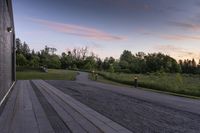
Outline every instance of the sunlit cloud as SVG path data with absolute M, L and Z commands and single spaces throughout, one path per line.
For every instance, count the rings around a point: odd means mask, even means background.
M 196 36 L 182 35 L 161 35 L 160 37 L 167 40 L 181 41 L 188 40 L 200 40 L 200 36 Z
M 200 24 L 191 23 L 187 23 L 181 22 L 170 21 L 169 24 L 177 27 L 189 30 L 198 31 L 200 30 Z
M 162 52 L 171 56 L 177 59 L 177 60 L 182 59 L 192 59 L 194 58 L 197 62 L 200 58 L 200 53 L 197 51 L 190 51 L 187 49 L 180 47 L 179 47 L 172 45 L 155 45 L 154 48 L 156 51 Z
M 168 34 L 162 33 L 150 32 L 144 29 L 139 29 L 138 32 L 143 35 L 146 35 L 154 37 L 159 38 L 166 40 L 175 41 L 179 41 L 194 40 L 200 40 L 200 35 L 191 35 L 177 34 Z
M 76 36 L 90 38 L 90 39 L 107 40 L 125 40 L 126 38 L 126 37 L 114 35 L 97 29 L 76 25 L 64 23 L 60 23 L 52 21 L 45 20 L 41 19 L 30 18 L 28 19 L 34 22 L 42 25 L 48 27 L 48 28 L 57 32 L 63 33 Z

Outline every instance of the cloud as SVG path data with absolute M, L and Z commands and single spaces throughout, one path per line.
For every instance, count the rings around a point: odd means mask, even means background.
M 198 31 L 200 30 L 200 24 L 188 23 L 180 22 L 170 21 L 169 23 L 170 25 L 185 29 L 189 30 Z
M 158 33 L 149 31 L 142 28 L 141 28 L 137 30 L 138 33 L 142 35 L 149 36 L 162 39 L 170 41 L 184 41 L 191 40 L 195 40 L 199 41 L 200 39 L 200 35 L 192 35 L 176 34 L 172 34 Z
M 183 47 L 179 47 L 172 45 L 155 45 L 154 48 L 156 51 L 163 52 L 177 59 L 177 60 L 182 59 L 192 59 L 192 58 L 196 59 L 197 62 L 200 58 L 200 53 L 197 51 L 190 51 L 187 49 L 181 48 Z
M 161 35 L 160 37 L 167 40 L 173 40 L 177 41 L 188 40 L 200 40 L 200 36 L 196 36 L 182 35 Z
M 76 36 L 84 37 L 92 39 L 105 40 L 125 40 L 126 38 L 121 36 L 113 35 L 109 33 L 101 31 L 97 29 L 87 27 L 76 25 L 64 23 L 60 23 L 46 20 L 40 19 L 30 18 L 28 19 L 34 22 L 42 25 L 48 27 L 48 28 L 57 32 L 63 33 Z
M 175 34 L 169 34 L 157 33 L 148 31 L 142 28 L 141 28 L 137 30 L 139 34 L 144 35 L 152 36 L 154 37 L 163 39 L 173 41 L 178 41 L 193 40 L 200 40 L 200 35 L 191 35 Z

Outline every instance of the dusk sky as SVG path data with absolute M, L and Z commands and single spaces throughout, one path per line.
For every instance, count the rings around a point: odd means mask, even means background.
M 171 56 L 177 59 L 190 58 L 200 59 L 200 0 L 13 0 L 14 15 L 15 23 L 16 36 L 28 43 L 31 49 L 40 50 L 46 45 L 57 48 L 59 54 L 75 47 L 81 47 L 88 46 L 90 50 L 94 52 L 102 58 L 108 56 L 119 57 L 123 50 L 129 50 L 135 53 L 141 51 L 147 53 L 158 52 L 162 52 Z

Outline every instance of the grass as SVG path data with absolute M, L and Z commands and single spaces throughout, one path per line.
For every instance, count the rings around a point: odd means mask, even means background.
M 159 73 L 143 74 L 131 74 L 117 73 L 99 72 L 100 77 L 99 75 L 98 81 L 112 84 L 116 85 L 120 85 L 122 84 L 132 86 L 134 85 L 134 77 L 137 76 L 138 78 L 138 83 L 139 87 L 142 87 L 160 91 L 169 92 L 174 94 L 175 95 L 180 95 L 178 94 L 185 96 L 183 95 L 189 96 L 200 97 L 200 75 L 190 75 L 182 74 L 184 75 L 178 74 Z
M 17 80 L 28 80 L 35 79 L 50 80 L 75 80 L 76 78 L 77 72 L 68 70 L 54 69 L 48 69 L 48 73 L 37 71 L 31 71 L 17 72 L 16 75 Z
M 118 86 L 131 87 L 131 85 L 120 83 L 110 80 L 107 79 L 102 76 L 99 75 L 97 81 L 100 82 L 114 85 Z M 88 75 L 88 77 L 90 80 L 94 80 L 95 82 L 95 80 L 91 73 Z

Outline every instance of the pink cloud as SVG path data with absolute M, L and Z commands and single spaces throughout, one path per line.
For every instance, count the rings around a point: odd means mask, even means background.
M 163 39 L 167 40 L 178 41 L 193 40 L 200 40 L 200 35 L 190 35 L 176 34 L 162 34 L 162 33 L 160 34 L 152 32 L 147 31 L 144 29 L 139 29 L 138 32 L 143 35 L 148 35 Z
M 191 23 L 179 22 L 172 21 L 168 23 L 174 26 L 186 29 L 195 31 L 199 31 L 200 29 L 200 24 Z
M 81 26 L 77 25 L 70 24 L 64 23 L 60 23 L 46 20 L 31 18 L 28 20 L 34 21 L 32 22 L 38 23 L 47 27 L 52 30 L 59 32 L 68 34 L 82 37 L 86 37 L 91 39 L 106 40 L 125 40 L 126 38 L 121 36 L 113 35 L 106 32 L 101 31 L 97 29 L 86 27 Z
M 171 33 L 173 34 L 158 33 L 149 31 L 143 28 L 139 28 L 137 31 L 139 34 L 144 35 L 148 35 L 153 37 L 160 38 L 165 40 L 178 41 L 194 40 L 200 40 L 200 34 L 191 35 L 181 34 L 175 34 Z
M 162 38 L 169 40 L 173 40 L 177 41 L 184 40 L 200 40 L 200 36 L 195 36 L 181 35 L 161 35 L 161 39 Z

